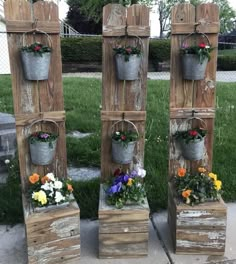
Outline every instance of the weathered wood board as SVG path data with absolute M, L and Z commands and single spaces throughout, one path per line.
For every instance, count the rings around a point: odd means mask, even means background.
M 194 169 L 200 165 L 205 166 L 210 170 L 212 169 L 213 137 L 215 110 L 216 78 L 217 52 L 218 45 L 219 19 L 219 9 L 217 5 L 213 4 L 202 4 L 195 7 L 190 4 L 178 4 L 172 8 L 171 60 L 171 73 L 170 96 L 170 129 L 169 140 L 170 144 L 169 149 L 169 180 L 173 177 L 179 167 L 184 167 L 188 169 Z M 195 81 L 183 80 L 180 53 L 180 48 L 184 39 L 188 34 L 193 33 L 196 29 L 198 32 L 206 34 L 209 39 L 210 43 L 214 49 L 211 53 L 211 59 L 208 63 L 204 80 Z M 184 130 L 187 126 L 186 119 L 192 117 L 192 110 L 195 110 L 194 117 L 200 118 L 206 123 L 207 135 L 205 141 L 205 147 L 203 159 L 198 161 L 193 161 L 185 160 L 181 153 L 180 147 L 173 136 L 178 129 Z M 191 126 L 194 127 L 197 121 Z
M 148 225 L 149 219 L 149 208 L 147 199 L 144 204 L 139 205 L 135 205 L 125 206 L 121 209 L 117 209 L 113 206 L 110 206 L 106 204 L 104 187 L 101 183 L 100 190 L 99 213 L 99 258 L 134 258 L 148 255 L 148 236 L 149 229 Z
M 140 136 L 135 149 L 134 159 L 133 163 L 138 163 L 143 167 L 144 153 L 145 131 L 145 126 L 146 114 L 145 110 L 146 104 L 146 84 L 147 78 L 149 37 L 150 33 L 149 20 L 149 8 L 143 5 L 133 5 L 126 9 L 124 6 L 117 4 L 107 4 L 103 10 L 103 60 L 102 95 L 102 113 L 101 111 L 102 127 L 101 158 L 101 177 L 103 182 L 109 178 L 112 173 L 120 164 L 113 163 L 111 156 L 111 128 L 113 123 L 123 118 L 127 119 L 135 124 L 139 132 Z M 141 41 L 142 57 L 138 80 L 132 81 L 121 81 L 116 78 L 116 73 L 113 48 L 120 43 L 124 45 L 125 42 L 127 46 L 138 42 Z
M 38 1 L 32 5 L 30 1 L 20 0 L 8 0 L 4 2 L 4 10 L 5 14 L 11 72 L 14 109 L 16 124 L 17 141 L 19 158 L 21 179 L 23 190 L 25 190 L 27 183 L 26 179 L 33 171 L 43 175 L 53 171 L 57 177 L 65 177 L 67 172 L 66 144 L 65 137 L 65 118 L 63 94 L 62 83 L 62 71 L 60 41 L 60 30 L 58 12 L 58 7 L 55 3 L 46 1 Z M 20 54 L 20 49 L 23 44 L 22 36 L 24 32 L 29 31 L 36 28 L 49 34 L 52 44 L 51 60 L 48 80 L 42 81 L 29 81 L 25 80 L 21 63 Z M 39 123 L 30 129 L 31 122 L 39 119 L 50 119 L 56 122 L 59 127 L 58 147 L 56 153 L 53 163 L 48 166 L 37 166 L 31 163 L 29 152 L 28 137 L 34 131 L 42 130 L 50 132 L 54 131 L 54 126 L 49 123 Z M 28 45 L 36 41 L 46 44 L 44 34 L 27 34 L 26 41 Z
M 196 254 L 219 255 L 224 255 L 226 238 L 227 208 L 222 199 L 220 201 L 208 202 L 194 206 L 190 206 L 179 202 L 174 193 L 173 187 L 169 183 L 168 212 L 168 220 L 172 236 L 174 247 L 176 254 Z
M 23 195 L 24 214 L 27 238 L 28 252 L 28 264 L 39 264 L 43 263 L 48 264 L 60 263 L 67 264 L 78 263 L 80 258 L 80 211 L 76 202 L 71 202 L 67 205 L 50 207 L 38 212 L 34 212 L 24 196 Z

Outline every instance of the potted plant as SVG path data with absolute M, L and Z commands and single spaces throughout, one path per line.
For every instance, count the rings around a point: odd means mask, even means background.
M 29 136 L 29 138 L 30 154 L 32 163 L 38 165 L 47 165 L 51 163 L 55 155 L 56 146 L 58 135 L 58 134 L 51 133 L 42 131 L 37 131 L 39 132 L 35 132 Z
M 127 130 L 122 129 L 116 130 L 112 133 L 112 158 L 115 163 L 124 164 L 128 164 L 132 162 L 134 153 L 135 146 L 138 139 L 139 135 L 138 131 L 135 125 L 131 122 L 127 120 L 123 120 L 117 122 L 113 124 L 112 128 L 117 124 L 121 122 L 127 122 L 132 125 L 135 129 L 136 130 L 132 130 L 126 129 Z
M 197 173 L 193 173 L 186 172 L 186 168 L 179 168 L 178 171 L 177 176 L 175 176 L 174 181 L 175 188 L 178 196 L 184 203 L 191 205 L 202 203 L 209 201 L 219 200 L 221 196 L 222 191 L 221 189 L 222 185 L 221 181 L 217 179 L 217 175 L 211 172 L 209 172 L 203 167 L 199 167 Z
M 120 45 L 112 49 L 115 51 L 115 56 L 116 68 L 117 78 L 120 80 L 134 80 L 138 79 L 138 75 L 141 62 L 141 49 L 136 46 L 130 46 L 132 45 L 124 46 Z
M 207 64 L 210 59 L 210 53 L 211 53 L 213 49 L 210 44 L 209 41 L 208 37 L 204 34 L 197 33 L 193 33 L 189 35 L 185 38 L 185 39 L 180 50 L 182 62 L 183 78 L 189 80 L 200 80 L 204 79 Z M 191 45 L 187 43 L 186 44 L 186 39 L 193 35 L 193 34 L 197 34 L 207 40 L 207 45 L 202 39 L 198 44 L 196 40 L 195 39 L 195 43 Z
M 204 150 L 204 141 L 207 131 L 201 128 L 193 128 L 195 129 L 190 129 L 182 131 L 177 131 L 174 136 L 180 143 L 180 145 L 183 157 L 188 160 L 198 160 L 202 159 Z
M 34 42 L 34 43 L 22 47 L 21 50 L 21 56 L 23 67 L 23 68 L 25 79 L 30 80 L 44 80 L 48 79 L 49 65 L 50 67 L 51 51 L 52 51 L 51 47 L 50 47 L 39 42 Z
M 114 177 L 111 181 L 106 188 L 106 192 L 107 198 L 106 200 L 109 205 L 113 205 L 117 208 L 119 209 L 128 204 L 133 204 L 144 203 L 144 199 L 146 196 L 143 179 L 145 177 L 146 173 L 145 169 L 139 168 L 135 169 L 130 172 L 123 172 L 120 168 L 116 169 L 114 173 Z
M 32 175 L 28 177 L 29 184 L 28 189 L 30 200 L 37 212 L 38 208 L 51 206 L 52 205 L 68 204 L 69 201 L 73 200 L 72 191 L 73 193 L 73 188 L 71 183 L 69 179 L 59 179 L 55 177 L 53 173 L 49 173 L 42 177 L 38 174 L 37 173 L 33 173 Z

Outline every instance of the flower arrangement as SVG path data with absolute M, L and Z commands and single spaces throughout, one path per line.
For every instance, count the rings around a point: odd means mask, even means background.
M 175 132 L 174 137 L 177 139 L 181 139 L 187 144 L 191 142 L 193 143 L 197 141 L 202 140 L 202 138 L 204 138 L 207 132 L 206 130 L 199 128 L 193 128 L 195 129 L 191 129 L 183 131 L 176 131 L 176 134 Z
M 194 45 L 190 46 L 184 43 L 181 48 L 181 54 L 194 54 L 198 55 L 200 63 L 201 65 L 206 58 L 209 61 L 211 57 L 210 54 L 213 50 L 213 49 L 215 49 L 210 46 L 205 44 L 206 43 L 201 43 L 197 45 Z
M 207 200 L 218 200 L 222 192 L 221 188 L 223 183 L 219 180 L 217 180 L 217 175 L 211 172 L 209 172 L 203 167 L 199 167 L 196 174 L 187 173 L 185 168 L 178 168 L 178 175 L 174 179 L 174 181 L 177 193 L 182 200 L 187 204 L 192 205 L 203 203 Z
M 29 182 L 29 194 L 32 202 L 35 207 L 44 207 L 50 205 L 56 205 L 64 203 L 69 201 L 72 200 L 71 195 L 73 191 L 73 188 L 70 182 L 70 180 L 66 179 L 59 179 L 55 177 L 53 173 L 49 173 L 42 177 L 41 178 L 39 174 L 35 173 L 34 173 L 28 178 Z
M 36 142 L 47 142 L 49 143 L 49 147 L 53 148 L 52 147 L 52 142 L 54 142 L 58 137 L 58 135 L 52 133 L 40 131 L 39 132 L 35 132 L 29 136 L 29 140 L 30 144 L 34 144 Z
M 135 131 L 127 130 L 129 131 L 123 131 L 119 130 L 112 133 L 112 139 L 118 142 L 121 142 L 122 145 L 127 146 L 129 142 L 132 142 L 137 141 L 137 140 L 139 136 L 137 132 Z
M 47 53 L 52 51 L 53 50 L 49 47 L 39 42 L 34 42 L 34 43 L 30 45 L 24 46 L 21 48 L 21 51 L 26 52 L 31 52 L 35 55 L 37 56 L 41 56 L 42 58 L 42 54 L 47 52 Z
M 120 45 L 112 49 L 115 51 L 115 54 L 119 54 L 124 55 L 125 61 L 129 61 L 130 54 L 131 55 L 136 55 L 140 56 L 141 54 L 141 49 L 139 49 L 136 45 L 135 47 L 128 45 L 130 46 L 122 46 Z
M 107 199 L 107 203 L 114 206 L 119 209 L 123 207 L 125 205 L 130 202 L 133 203 L 143 203 L 146 195 L 143 180 L 147 172 L 143 169 L 138 167 L 138 168 L 134 170 L 129 173 L 128 172 L 124 173 L 119 169 L 115 170 L 114 174 L 114 178 L 106 189 Z

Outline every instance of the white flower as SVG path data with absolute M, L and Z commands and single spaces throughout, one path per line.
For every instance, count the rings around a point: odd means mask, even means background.
M 120 135 L 120 132 L 118 131 L 115 132 L 116 135 Z
M 211 47 L 207 45 L 206 44 L 205 48 L 208 49 Z
M 52 193 L 53 189 L 53 183 L 51 182 L 47 182 L 41 186 L 41 190 L 42 189 L 46 191 L 51 191 Z
M 54 183 L 54 188 L 57 189 L 61 189 L 63 185 L 61 181 L 56 180 Z
M 138 176 L 142 178 L 144 178 L 146 175 L 146 170 L 143 169 L 139 167 L 136 168 Z
M 55 202 L 58 203 L 64 200 L 65 200 L 65 198 L 61 193 L 61 192 L 56 191 L 55 194 Z
M 54 182 L 55 181 L 55 177 L 53 173 L 48 173 L 46 176 L 52 181 Z
M 9 158 L 8 160 L 7 158 L 5 161 L 5 164 L 9 164 L 10 162 Z

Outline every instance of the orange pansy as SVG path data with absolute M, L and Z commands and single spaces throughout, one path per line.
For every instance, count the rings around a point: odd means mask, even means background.
M 29 179 L 30 183 L 34 184 L 39 181 L 40 176 L 38 174 L 34 173 L 30 176 L 29 175 Z
M 68 191 L 72 192 L 73 190 L 73 188 L 71 184 L 67 184 L 67 187 Z
M 188 198 L 190 195 L 192 191 L 193 190 L 188 190 L 190 189 L 186 190 L 182 192 L 182 196 L 185 198 Z
M 202 173 L 206 172 L 206 169 L 203 167 L 199 167 L 198 170 L 198 172 Z
M 46 176 L 45 176 L 41 178 L 41 183 L 44 184 L 47 182 L 49 182 L 49 178 Z
M 179 168 L 178 171 L 178 176 L 180 177 L 184 177 L 186 173 L 186 169 L 184 168 Z

